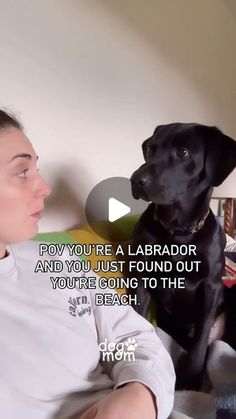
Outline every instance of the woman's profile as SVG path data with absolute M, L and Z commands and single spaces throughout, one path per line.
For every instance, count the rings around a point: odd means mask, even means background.
M 157 336 L 153 327 L 129 306 L 95 306 L 96 289 L 53 289 L 49 273 L 34 271 L 39 257 L 39 242 L 29 241 L 38 231 L 38 222 L 42 214 L 45 199 L 50 195 L 50 188 L 37 169 L 37 154 L 16 118 L 0 109 L 0 321 L 0 360 L 1 365 L 0 382 L 0 417 L 6 419 L 121 419 L 163 419 L 168 417 L 173 405 L 175 374 L 170 357 Z M 116 356 L 119 348 L 132 346 L 134 359 L 129 360 Z M 78 309 L 71 315 L 71 306 L 74 302 Z M 114 357 L 108 357 L 103 354 L 112 351 Z

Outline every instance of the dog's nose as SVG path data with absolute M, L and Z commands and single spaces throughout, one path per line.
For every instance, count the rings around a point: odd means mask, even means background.
M 137 174 L 135 172 L 131 178 L 131 182 L 137 185 L 138 186 L 143 188 L 143 187 L 147 186 L 150 181 L 150 178 L 148 174 L 141 174 L 143 175 Z
M 145 187 L 149 182 L 149 178 L 148 176 L 145 176 L 141 177 L 139 180 L 138 178 L 137 184 L 142 187 Z

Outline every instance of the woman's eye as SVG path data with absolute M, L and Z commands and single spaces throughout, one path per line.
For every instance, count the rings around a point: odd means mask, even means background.
M 182 158 L 186 158 L 190 157 L 190 153 L 187 149 L 183 148 L 178 148 L 180 149 L 177 149 L 176 153 L 177 157 Z
M 25 169 L 25 170 L 17 174 L 18 177 L 22 178 L 26 178 L 27 177 L 27 173 L 29 169 Z

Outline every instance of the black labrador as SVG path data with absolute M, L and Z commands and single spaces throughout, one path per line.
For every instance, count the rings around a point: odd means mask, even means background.
M 210 127 L 195 123 L 173 123 L 171 124 L 158 126 L 151 137 L 146 140 L 142 145 L 145 162 L 139 169 L 134 172 L 131 178 L 133 197 L 151 202 L 147 209 L 140 218 L 134 230 L 132 246 L 134 250 L 142 245 L 151 244 L 167 245 L 168 249 L 174 244 L 180 246 L 184 244 L 197 250 L 185 255 L 154 256 L 156 261 L 168 260 L 172 265 L 172 273 L 158 272 L 136 274 L 143 277 L 169 277 L 173 278 L 184 277 L 184 288 L 168 286 L 169 282 L 158 281 L 156 287 L 150 287 L 139 277 L 138 289 L 130 290 L 131 294 L 137 294 L 141 305 L 133 308 L 146 318 L 150 297 L 154 302 L 156 319 L 159 327 L 166 331 L 187 351 L 187 355 L 181 358 L 176 368 L 177 380 L 177 388 L 198 389 L 201 385 L 211 328 L 217 317 L 227 310 L 229 303 L 231 313 L 236 311 L 235 302 L 230 301 L 229 292 L 221 280 L 224 267 L 224 259 L 225 235 L 217 220 L 210 209 L 209 204 L 214 186 L 219 186 L 236 166 L 236 141 L 223 134 L 217 127 Z M 230 330 L 230 320 L 228 330 L 226 326 L 224 339 L 236 348 L 236 330 Z M 176 268 L 179 260 L 186 269 L 180 273 Z M 153 256 L 141 256 L 143 261 L 153 260 Z M 190 263 L 194 261 L 195 269 L 188 273 Z M 235 289 L 231 291 L 231 296 L 236 293 Z

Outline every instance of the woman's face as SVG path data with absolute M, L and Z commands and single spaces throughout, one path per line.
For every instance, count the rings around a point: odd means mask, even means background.
M 7 244 L 16 243 L 33 237 L 38 232 L 38 224 L 44 205 L 44 200 L 50 193 L 50 188 L 37 171 L 37 157 L 31 144 L 22 131 L 15 128 L 8 128 L 0 131 L 0 244 Z

